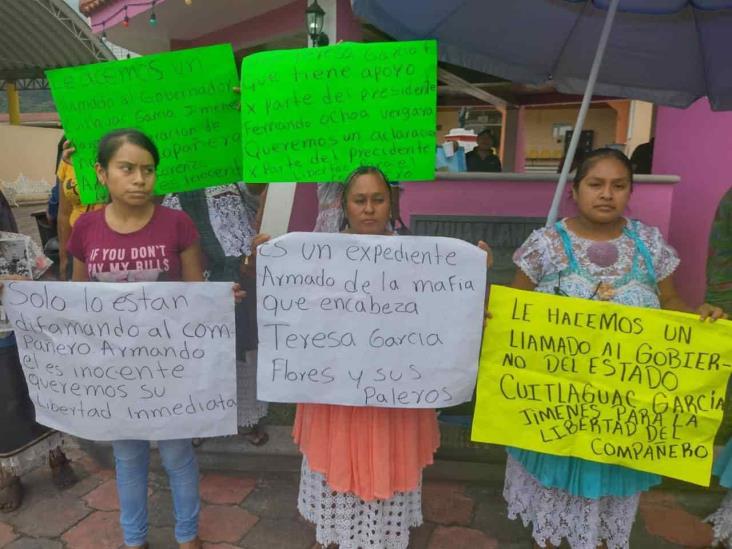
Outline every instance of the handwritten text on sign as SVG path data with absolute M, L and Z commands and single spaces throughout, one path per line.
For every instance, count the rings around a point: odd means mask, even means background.
M 694 315 L 555 296 L 494 286 L 491 290 L 489 309 L 493 316 L 486 330 L 478 383 L 478 399 L 472 434 L 473 440 L 501 444 L 558 455 L 568 455 L 599 462 L 611 463 L 709 486 L 713 440 L 723 415 L 727 379 L 732 369 L 732 322 L 701 323 Z
M 233 301 L 230 283 L 112 283 L 8 282 L 3 291 L 3 302 L 16 335 L 20 357 L 38 422 L 77 436 L 94 440 L 138 439 L 153 440 L 225 435 L 236 433 L 236 388 L 234 343 L 235 339 Z
M 46 71 L 66 135 L 76 147 L 74 162 L 82 202 L 86 204 L 105 202 L 107 197 L 106 189 L 97 183 L 94 166 L 98 141 L 107 132 L 121 128 L 137 128 L 148 134 L 159 148 L 161 156 L 154 193 L 161 195 L 239 181 L 241 171 L 241 132 L 237 108 L 238 98 L 232 89 L 237 85 L 236 66 L 230 44 L 144 56 L 132 59 Z
M 257 267 L 258 322 L 259 332 L 258 398 L 268 401 L 326 403 L 348 405 L 412 408 L 448 407 L 471 399 L 475 383 L 483 317 L 486 267 L 485 252 L 461 240 L 445 238 L 370 236 L 315 233 L 291 233 L 260 246 Z
M 346 43 L 328 47 L 264 52 L 245 57 L 242 62 L 242 139 L 244 159 L 244 180 L 249 183 L 296 181 L 328 182 L 343 181 L 356 165 L 377 165 L 394 180 L 433 180 L 435 171 L 437 54 L 435 41 L 361 44 Z

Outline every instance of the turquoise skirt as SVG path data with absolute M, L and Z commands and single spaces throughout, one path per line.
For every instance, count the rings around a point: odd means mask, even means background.
M 719 484 L 726 488 L 732 488 L 732 438 L 726 444 L 723 450 L 714 463 L 712 471 L 714 475 L 719 477 Z
M 573 495 L 593 499 L 598 499 L 606 496 L 627 497 L 649 489 L 661 482 L 661 476 L 643 472 L 616 465 L 604 464 L 571 457 L 557 456 L 513 448 L 507 448 L 507 452 L 524 467 L 526 471 L 541 483 L 544 487 L 561 489 Z M 732 466 L 729 470 L 730 482 L 732 482 Z

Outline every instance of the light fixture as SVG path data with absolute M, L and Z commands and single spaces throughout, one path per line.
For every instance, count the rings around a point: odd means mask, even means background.
M 151 13 L 149 19 L 149 24 L 153 27 L 157 25 L 157 19 L 155 11 L 155 8 L 156 0 L 153 0 L 152 3 Z
M 127 8 L 127 5 L 125 5 L 124 12 L 124 18 L 122 23 L 125 28 L 129 27 L 129 20 Z
M 185 0 L 185 4 L 188 6 L 192 5 L 192 0 Z
M 329 42 L 327 34 L 322 32 L 324 22 L 325 12 L 319 5 L 317 0 L 313 0 L 313 2 L 306 10 L 307 31 L 312 43 L 313 47 L 326 46 Z

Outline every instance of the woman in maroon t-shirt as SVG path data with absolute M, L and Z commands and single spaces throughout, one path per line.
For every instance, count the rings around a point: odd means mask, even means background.
M 157 148 L 147 136 L 136 130 L 118 130 L 106 135 L 99 143 L 96 170 L 98 179 L 109 190 L 110 202 L 104 209 L 83 214 L 74 226 L 67 248 L 73 258 L 73 281 L 203 281 L 197 230 L 186 213 L 154 204 L 152 196 L 159 156 Z M 120 520 L 126 545 L 131 548 L 147 548 L 147 476 L 149 460 L 149 442 L 138 440 L 113 441 L 120 508 Z M 198 517 L 200 508 L 198 466 L 190 439 L 157 441 L 161 458 L 168 475 L 172 493 L 176 519 L 175 534 L 180 548 L 195 549 L 201 546 L 198 536 Z M 235 298 L 240 299 L 244 296 L 235 284 Z

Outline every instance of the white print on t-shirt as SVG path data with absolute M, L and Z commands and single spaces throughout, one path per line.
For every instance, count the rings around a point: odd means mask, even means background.
M 93 248 L 90 252 L 87 262 L 88 271 L 91 275 L 102 272 L 145 271 L 152 271 L 167 272 L 170 267 L 166 252 L 166 244 L 148 245 L 129 248 Z

